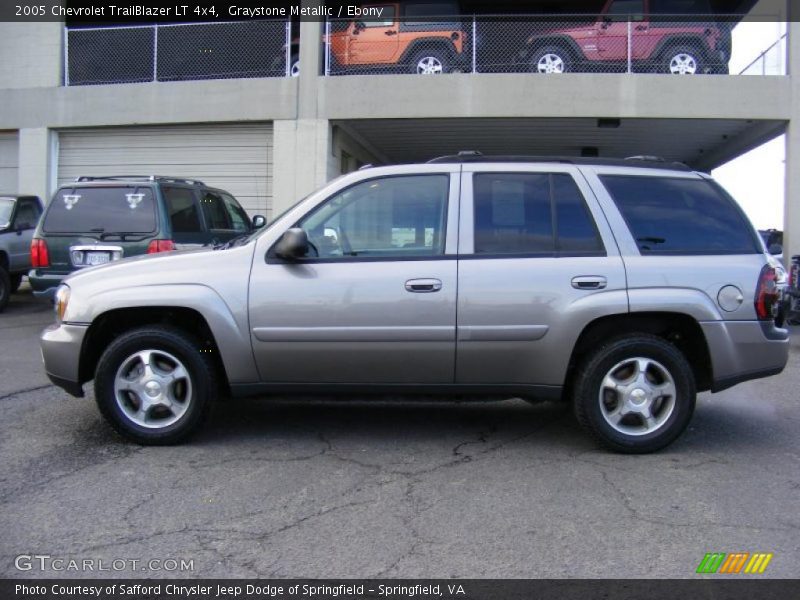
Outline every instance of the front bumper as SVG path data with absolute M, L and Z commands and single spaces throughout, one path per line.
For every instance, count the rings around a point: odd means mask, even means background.
M 80 381 L 80 358 L 84 338 L 88 329 L 88 325 L 64 324 L 53 324 L 44 330 L 40 337 L 41 352 L 46 374 L 53 384 L 63 389 L 72 395 L 78 397 L 83 397 L 82 385 Z
M 770 321 L 713 321 L 700 323 L 708 344 L 711 357 L 713 373 L 712 392 L 719 392 L 745 381 L 766 377 L 780 373 L 786 366 L 789 354 L 789 333 L 787 329 L 778 328 Z

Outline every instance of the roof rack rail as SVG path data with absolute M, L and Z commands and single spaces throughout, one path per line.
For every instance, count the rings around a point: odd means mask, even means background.
M 167 176 L 149 175 L 112 175 L 110 176 L 80 176 L 75 178 L 74 182 L 111 181 L 139 181 L 160 182 L 181 183 L 193 185 L 205 185 L 202 181 L 194 179 L 190 179 Z
M 448 155 L 437 157 L 426 162 L 429 164 L 507 162 L 558 163 L 564 164 L 606 166 L 634 166 L 645 168 L 687 171 L 691 172 L 693 169 L 681 162 L 671 162 L 659 157 L 651 156 L 634 156 L 626 158 L 610 158 L 563 156 L 517 155 L 484 155 L 477 151 L 462 151 L 455 155 Z

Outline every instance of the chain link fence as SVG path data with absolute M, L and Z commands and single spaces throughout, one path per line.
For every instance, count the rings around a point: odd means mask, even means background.
M 207 79 L 277 77 L 290 75 L 291 28 L 288 21 L 260 20 L 256 21 L 123 27 L 85 28 L 67 29 L 65 49 L 65 85 L 83 85 Z
M 326 75 L 399 73 L 414 74 L 437 74 L 457 72 L 558 74 L 563 73 L 608 73 L 729 74 L 732 51 L 732 29 L 743 17 L 730 15 L 698 16 L 595 15 L 517 15 L 435 18 L 422 22 L 388 18 L 359 21 L 331 20 L 326 23 L 323 39 Z M 786 52 L 784 46 L 774 52 Z

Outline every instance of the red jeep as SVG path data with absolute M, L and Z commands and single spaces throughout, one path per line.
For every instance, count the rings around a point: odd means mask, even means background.
M 591 22 L 543 22 L 527 39 L 521 58 L 532 73 L 596 72 L 627 71 L 629 36 L 631 49 L 630 58 L 632 70 L 639 72 L 659 72 L 677 74 L 728 74 L 728 64 L 731 54 L 731 28 L 725 23 L 709 22 L 711 11 L 706 0 L 608 0 L 598 18 Z

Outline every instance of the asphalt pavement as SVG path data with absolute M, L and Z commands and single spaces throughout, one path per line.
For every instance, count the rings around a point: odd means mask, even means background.
M 621 456 L 600 449 L 577 427 L 569 411 L 555 404 L 531 405 L 520 400 L 486 403 L 416 401 L 247 399 L 218 403 L 204 431 L 183 446 L 143 448 L 121 440 L 101 419 L 91 395 L 77 400 L 49 384 L 42 371 L 37 335 L 52 318 L 52 306 L 34 300 L 25 288 L 0 317 L 0 577 L 378 577 L 517 578 L 536 577 L 691 578 L 706 552 L 770 552 L 775 554 L 763 577 L 796 577 L 800 551 L 800 345 L 796 341 L 785 373 L 714 395 L 701 394 L 690 429 L 671 447 L 653 456 Z M 48 568 L 43 572 L 23 556 L 37 555 L 92 562 L 114 568 L 104 572 Z M 170 570 L 173 561 L 191 561 L 191 570 Z

